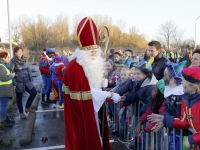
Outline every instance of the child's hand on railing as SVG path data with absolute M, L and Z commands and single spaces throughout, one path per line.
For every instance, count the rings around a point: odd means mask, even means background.
M 142 121 L 139 121 L 137 125 L 136 124 L 135 132 L 139 134 L 142 130 L 141 127 Z
M 152 123 L 163 122 L 164 116 L 157 114 L 153 114 L 152 112 L 152 114 L 147 116 L 147 120 Z
M 161 122 L 157 122 L 153 128 L 151 129 L 153 132 L 157 132 L 158 131 L 162 128 L 163 128 L 164 124 Z

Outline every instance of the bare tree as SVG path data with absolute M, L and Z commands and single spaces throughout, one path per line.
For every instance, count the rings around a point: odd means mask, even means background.
M 169 49 L 170 51 L 170 45 L 174 44 L 175 43 L 180 42 L 181 39 L 183 34 L 180 30 L 179 32 L 177 28 L 174 23 L 175 22 L 169 21 L 166 22 L 160 25 L 158 33 L 158 36 L 157 37 L 164 40 L 160 40 L 164 42 L 163 44 L 166 45 L 168 51 Z
M 26 45 L 29 49 L 37 51 L 40 50 L 45 46 L 46 46 L 48 40 L 50 39 L 49 34 L 49 27 L 51 24 L 51 20 L 41 15 L 38 15 L 36 20 L 33 18 L 29 18 L 21 19 L 20 24 L 21 28 L 21 32 L 22 40 L 23 44 Z
M 85 18 L 86 14 L 82 13 L 78 13 L 80 14 L 76 14 L 73 18 L 73 25 L 71 39 L 76 45 L 77 43 L 77 29 L 78 25 L 81 20 L 81 18 L 82 20 L 84 16 Z
M 186 39 L 182 44 L 182 48 L 186 48 L 190 47 L 191 48 L 195 48 L 195 42 L 193 38 L 188 38 L 190 39 Z
M 15 21 L 12 22 L 11 27 L 11 37 L 13 42 L 15 42 L 19 43 L 21 36 L 19 22 L 15 20 Z
M 57 16 L 56 19 L 50 28 L 51 36 L 51 44 L 53 41 L 53 43 L 62 47 L 64 47 L 65 43 L 69 40 L 69 24 L 68 17 L 63 15 L 59 15 L 61 16 Z

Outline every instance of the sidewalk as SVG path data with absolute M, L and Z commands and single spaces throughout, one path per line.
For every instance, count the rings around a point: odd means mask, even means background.
M 58 105 L 57 108 L 53 108 L 53 104 L 51 104 L 47 106 L 41 106 L 41 99 L 38 104 L 38 109 L 36 113 L 36 117 L 33 134 L 32 135 L 32 139 L 30 144 L 26 146 L 21 146 L 20 144 L 20 140 L 26 119 L 20 119 L 19 113 L 16 104 L 13 111 L 10 115 L 16 120 L 14 121 L 16 121 L 13 127 L 14 128 L 6 128 L 4 132 L 0 132 L 0 137 L 3 137 L 4 141 L 6 139 L 15 139 L 12 144 L 11 146 L 4 148 L 0 148 L 2 150 L 19 150 L 23 149 L 34 150 L 48 150 L 46 149 L 63 150 L 64 148 L 64 113 L 62 109 L 59 109 Z M 36 72 L 32 73 L 34 81 L 34 85 L 36 86 L 40 83 L 42 83 L 42 81 L 41 76 L 38 69 L 38 66 L 35 66 L 31 65 L 30 68 L 36 70 Z M 112 150 L 127 150 L 128 148 L 123 144 L 119 142 L 114 142 L 112 143 L 111 144 Z M 25 105 L 28 95 L 29 94 L 25 93 L 23 99 L 23 104 Z M 112 136 L 111 139 L 113 139 Z

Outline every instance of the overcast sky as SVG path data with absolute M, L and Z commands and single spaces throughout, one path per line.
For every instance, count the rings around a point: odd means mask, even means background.
M 16 20 L 21 15 L 26 15 L 29 17 L 33 16 L 36 17 L 39 13 L 47 17 L 51 17 L 53 19 L 57 16 L 61 14 L 67 14 L 71 24 L 74 15 L 79 13 L 83 13 L 89 16 L 90 15 L 98 14 L 105 15 L 112 18 L 113 23 L 117 25 L 117 22 L 121 19 L 125 21 L 125 31 L 127 31 L 131 26 L 135 26 L 139 29 L 141 33 L 145 34 L 147 40 L 149 41 L 155 38 L 159 28 L 159 26 L 167 21 L 173 21 L 177 27 L 184 32 L 184 39 L 195 38 L 195 22 L 197 17 L 200 16 L 200 0 L 10 0 L 10 15 L 11 21 Z M 7 10 L 7 0 L 0 0 L 0 36 L 5 43 L 6 39 L 6 32 L 8 27 Z M 197 44 L 200 44 L 200 18 L 197 21 L 197 28 L 196 32 Z

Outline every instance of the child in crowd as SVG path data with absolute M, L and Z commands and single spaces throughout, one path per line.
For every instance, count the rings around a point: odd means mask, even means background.
M 143 64 L 137 64 L 139 65 L 135 67 L 136 77 L 137 80 L 134 85 L 131 92 L 124 95 L 120 90 L 116 93 L 118 93 L 121 95 L 121 99 L 123 102 L 121 103 L 121 107 L 125 106 L 125 107 L 131 104 L 136 104 L 134 103 L 140 101 L 141 103 L 141 109 L 140 114 L 143 114 L 150 105 L 151 103 L 151 92 L 153 89 L 157 81 L 154 75 L 147 69 L 146 68 L 146 62 L 143 62 Z M 123 134 L 120 138 L 119 136 L 119 140 L 123 142 L 124 140 L 124 136 Z M 125 133 L 124 132 L 122 128 L 120 135 L 121 134 Z M 125 114 L 124 116 L 124 122 L 125 120 Z M 137 110 L 136 111 L 137 113 Z
M 115 92 L 120 93 L 121 93 L 121 95 L 125 94 L 132 91 L 134 84 L 136 80 L 136 74 L 134 66 L 132 69 L 131 67 L 131 71 L 130 78 L 127 83 L 120 88 Z M 114 135 L 118 134 L 118 136 L 122 138 L 124 137 L 124 133 L 122 132 L 124 132 L 125 124 L 125 118 L 126 110 L 125 106 L 124 108 L 122 108 L 124 106 L 119 107 L 123 109 L 121 109 L 121 110 L 125 110 L 119 115 L 120 120 L 119 118 L 120 126 L 120 132 L 119 134 L 119 129 L 116 130 L 111 133 Z M 117 139 L 114 140 L 117 141 L 118 141 L 118 137 Z M 122 103 L 121 101 L 120 103 Z
M 51 66 L 50 68 L 52 73 L 52 77 L 51 80 L 52 78 L 53 96 L 53 101 L 54 103 L 53 108 L 56 108 L 56 104 L 58 100 L 59 102 L 60 109 L 64 109 L 64 97 L 62 89 L 63 79 L 64 72 L 65 68 L 64 64 L 61 61 L 61 55 L 57 54 L 55 54 L 54 62 Z
M 112 89 L 109 91 L 114 92 L 115 92 L 121 87 L 127 83 L 129 78 L 130 78 L 130 70 L 127 68 L 122 68 L 120 73 L 120 77 L 119 75 L 117 82 L 116 80 L 116 86 Z M 115 108 L 114 109 L 114 105 L 113 101 L 109 102 L 108 103 L 108 108 L 111 112 L 110 116 L 111 116 L 112 119 L 114 116 L 115 113 L 115 119 L 116 117 L 117 111 L 117 104 L 115 104 Z M 117 119 L 116 119 L 115 120 L 115 124 L 117 124 Z
M 200 68 L 198 67 L 193 67 L 191 68 L 184 68 L 182 71 L 183 79 L 184 77 L 183 84 L 183 93 L 184 91 L 181 107 L 181 113 L 180 117 L 176 117 L 167 115 L 163 116 L 162 115 L 154 114 L 148 116 L 148 120 L 151 122 L 157 122 L 153 130 L 157 132 L 157 127 L 158 127 L 163 123 L 165 127 L 171 127 L 182 129 L 186 129 L 190 127 L 194 129 L 197 132 L 192 135 L 189 135 L 186 139 L 184 143 L 186 147 L 190 149 L 193 144 L 195 144 L 200 145 L 200 118 L 199 120 L 200 112 Z M 196 146 L 195 149 L 197 149 Z
M 115 87 L 115 81 L 114 83 L 111 79 L 114 75 L 115 77 L 115 71 L 116 67 L 112 60 L 107 60 L 106 63 L 106 77 L 108 80 L 108 85 L 107 89 L 109 90 L 114 87 Z
M 114 63 L 116 64 L 120 64 L 120 56 L 121 56 L 119 52 L 115 52 L 114 55 Z
M 120 76 L 121 70 L 122 68 L 126 68 L 125 67 L 122 63 L 121 65 L 115 65 L 115 69 L 116 68 L 114 76 L 112 76 L 109 82 L 112 86 L 113 85 L 115 84 L 116 86 L 116 82 L 120 82 L 121 80 Z M 116 87 L 115 85 L 114 89 Z
M 120 73 L 120 77 L 119 77 L 117 81 L 116 79 L 116 86 L 112 89 L 109 91 L 113 92 L 117 92 L 118 89 L 126 84 L 129 80 L 131 72 L 130 69 L 126 68 L 122 68 Z M 118 115 L 117 111 L 118 113 L 120 109 L 119 107 L 119 103 L 117 104 L 113 104 L 115 103 L 111 104 L 112 108 L 113 106 L 112 113 L 114 117 L 114 123 L 116 126 L 114 126 L 114 131 L 118 130 L 118 124 L 117 126 L 118 121 Z
M 165 85 L 164 96 L 166 100 L 166 109 L 163 114 L 166 115 L 170 115 L 175 117 L 179 117 L 181 112 L 181 104 L 183 92 L 182 80 L 182 76 L 181 72 L 183 68 L 186 64 L 186 61 L 184 61 L 178 64 L 169 62 L 170 63 L 166 63 L 166 68 L 164 72 L 164 79 Z M 180 150 L 180 131 L 179 129 L 175 129 L 175 144 L 176 150 Z M 169 149 L 172 150 L 173 150 L 174 145 L 173 142 L 173 129 L 170 133 L 170 142 Z M 184 130 L 183 133 L 184 137 L 185 136 L 189 134 L 188 130 Z M 159 129 L 160 129 L 164 126 L 161 123 Z
M 162 80 L 159 80 L 154 87 L 154 89 L 153 89 L 151 94 L 152 100 L 151 105 L 140 118 L 140 119 L 137 125 L 135 130 L 136 132 L 136 133 L 140 134 L 144 132 L 150 132 L 151 130 L 155 125 L 155 123 L 148 123 L 146 127 L 144 128 L 146 129 L 143 129 L 141 128 L 142 124 L 146 123 L 147 121 L 147 116 L 153 113 L 158 114 L 162 114 L 164 111 L 166 107 L 166 105 L 164 99 L 164 88 L 165 86 L 163 78 Z

